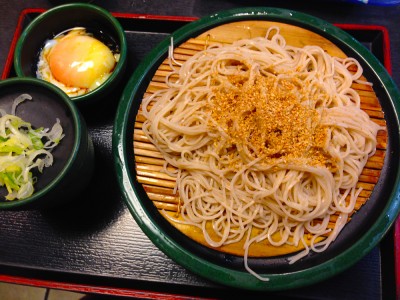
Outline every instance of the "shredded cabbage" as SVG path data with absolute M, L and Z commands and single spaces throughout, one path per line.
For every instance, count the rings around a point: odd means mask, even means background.
M 0 186 L 6 188 L 8 193 L 5 198 L 10 201 L 18 199 L 23 199 L 32 195 L 34 191 L 34 184 L 36 180 L 31 171 L 35 168 L 42 173 L 44 168 L 52 165 L 53 161 L 52 149 L 59 144 L 64 135 L 59 119 L 58 118 L 50 131 L 48 128 L 33 128 L 31 124 L 23 120 L 19 117 L 15 115 L 17 106 L 25 100 L 32 100 L 31 96 L 27 94 L 22 94 L 14 100 L 13 105 L 11 110 L 11 114 L 7 114 L 4 110 L 0 110 Z

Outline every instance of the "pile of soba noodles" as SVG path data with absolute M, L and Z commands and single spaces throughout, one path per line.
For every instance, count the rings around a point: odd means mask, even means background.
M 179 67 L 175 68 L 166 79 L 168 86 L 145 98 L 142 103 L 142 112 L 146 119 L 142 130 L 165 158 L 165 172 L 175 177 L 181 203 L 180 212 L 183 222 L 200 228 L 209 247 L 218 247 L 244 240 L 244 261 L 246 270 L 262 280 L 267 280 L 249 268 L 247 260 L 250 244 L 265 240 L 277 247 L 287 244 L 302 245 L 305 249 L 289 258 L 289 263 L 293 263 L 308 254 L 310 250 L 317 252 L 324 251 L 335 239 L 346 223 L 361 190 L 355 186 L 368 158 L 375 153 L 377 131 L 383 129 L 370 120 L 368 115 L 360 109 L 360 96 L 351 86 L 360 79 L 363 71 L 359 63 L 353 58 L 339 59 L 331 56 L 318 46 L 295 47 L 288 45 L 277 27 L 270 27 L 265 37 L 239 40 L 229 45 L 214 44 L 192 56 Z M 333 229 L 328 226 L 332 215 L 337 215 Z M 305 235 L 312 236 L 309 244 L 305 240 Z M 260 234 L 250 235 L 255 227 Z M 166 171 L 171 164 L 176 171 Z M 171 46 L 170 61 L 174 60 Z

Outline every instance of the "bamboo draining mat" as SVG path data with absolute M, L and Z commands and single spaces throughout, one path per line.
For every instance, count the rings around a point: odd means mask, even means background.
M 264 21 L 244 21 L 226 24 L 212 29 L 198 36 L 187 41 L 174 49 L 174 58 L 181 63 L 197 52 L 203 50 L 212 42 L 228 43 L 243 38 L 253 38 L 259 36 L 265 36 L 267 28 L 274 26 L 279 26 L 281 34 L 285 37 L 287 44 L 298 47 L 302 47 L 306 45 L 317 45 L 321 47 L 331 55 L 342 58 L 347 56 L 340 49 L 331 42 L 320 35 L 299 27 L 287 24 Z M 144 119 L 139 110 L 134 127 L 134 147 L 137 175 L 137 179 L 143 186 L 149 198 L 159 210 L 175 218 L 179 217 L 179 196 L 172 193 L 175 185 L 175 179 L 162 172 L 164 160 L 159 152 L 148 140 L 141 130 Z M 359 195 L 354 213 L 368 200 L 378 180 L 383 167 L 387 143 L 387 131 L 379 131 L 377 150 L 375 155 L 369 159 L 359 179 L 358 185 L 364 189 Z M 353 88 L 357 90 L 361 98 L 361 107 L 376 123 L 385 126 L 384 114 L 372 87 L 354 83 Z M 266 241 L 251 245 L 249 256 L 258 257 L 267 257 L 297 252 L 301 247 L 286 246 L 276 247 L 272 246 Z M 171 70 L 167 59 L 159 67 L 147 89 L 146 96 L 161 88 L 167 88 L 164 79 Z M 208 247 L 200 230 L 196 227 L 176 223 L 167 218 L 173 226 L 192 239 Z M 221 247 L 217 250 L 232 254 L 243 255 L 243 242 Z M 330 226 L 332 227 L 337 216 L 332 215 Z

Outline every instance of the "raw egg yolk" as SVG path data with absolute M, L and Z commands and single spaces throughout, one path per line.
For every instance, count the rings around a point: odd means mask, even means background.
M 49 66 L 54 78 L 68 86 L 84 88 L 93 88 L 93 85 L 98 84 L 103 76 L 109 74 L 114 68 L 116 61 L 110 49 L 104 44 L 93 37 L 81 35 L 73 35 L 62 38 L 51 50 L 48 57 Z

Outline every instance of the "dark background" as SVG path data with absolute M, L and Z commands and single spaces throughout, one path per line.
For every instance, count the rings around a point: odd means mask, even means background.
M 116 94 L 108 110 L 98 109 L 84 113 L 96 148 L 98 175 L 90 187 L 102 190 L 94 196 L 89 190 L 82 197 L 82 206 L 60 212 L 36 211 L 0 212 L 0 274 L 23 276 L 40 279 L 118 288 L 126 288 L 211 297 L 226 297 L 232 290 L 207 281 L 189 272 L 168 258 L 144 235 L 131 216 L 121 198 L 113 171 L 111 143 L 113 116 L 120 96 Z M 396 83 L 400 85 L 400 6 L 377 6 L 331 1 L 237 1 L 233 0 L 163 1 L 156 0 L 126 1 L 109 1 L 91 1 L 112 12 L 160 15 L 201 17 L 230 8 L 248 6 L 266 6 L 292 9 L 313 15 L 332 23 L 364 24 L 385 26 L 389 31 L 393 77 Z M 395 299 L 395 286 L 393 262 L 393 232 L 389 232 L 383 242 L 364 258 L 349 269 L 331 279 L 306 288 L 272 293 L 252 293 L 238 290 L 236 295 L 280 299 Z M 0 0 L 0 70 L 3 70 L 20 13 L 25 8 L 49 8 L 64 2 L 39 0 L 13 1 Z M 161 30 L 162 34 L 157 34 L 157 22 L 130 23 L 127 19 L 123 24 L 131 31 L 128 40 L 132 47 L 128 70 L 130 73 L 149 50 L 179 24 Z

